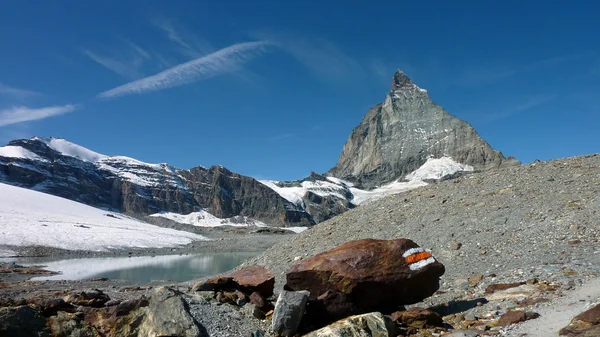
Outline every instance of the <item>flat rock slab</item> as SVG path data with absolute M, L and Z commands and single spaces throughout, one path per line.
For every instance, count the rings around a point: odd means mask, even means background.
M 332 249 L 304 260 L 293 266 L 287 274 L 286 290 L 306 290 L 310 292 L 310 307 L 309 312 L 311 316 L 332 321 L 355 314 L 377 311 L 386 313 L 395 311 L 400 305 L 417 303 L 430 296 L 439 288 L 439 279 L 445 272 L 444 266 L 433 258 L 429 252 L 408 239 L 385 240 L 366 239 L 348 242 Z

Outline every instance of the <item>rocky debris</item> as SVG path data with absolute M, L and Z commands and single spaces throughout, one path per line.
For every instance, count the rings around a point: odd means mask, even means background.
M 501 315 L 501 316 L 498 322 L 498 326 L 506 326 L 514 324 L 528 320 L 537 318 L 540 316 L 538 313 L 526 311 L 516 310 L 511 310 Z
M 430 253 L 409 239 L 383 240 L 366 239 L 348 242 L 330 250 L 306 259 L 294 265 L 287 274 L 286 288 L 290 290 L 308 290 L 310 294 L 310 317 L 327 320 L 333 320 L 376 310 L 384 312 L 394 312 L 400 305 L 416 303 L 432 295 L 439 288 L 439 278 L 444 274 L 444 266 L 433 258 Z
M 569 325 L 563 328 L 559 331 L 559 335 L 563 336 L 574 337 L 595 337 L 600 336 L 600 304 L 598 304 L 573 318 Z
M 383 337 L 396 336 L 395 332 L 396 330 L 390 319 L 378 312 L 364 314 L 353 316 L 337 321 L 329 325 L 306 335 L 303 337 Z
M 449 156 L 459 163 L 471 165 L 478 169 L 497 168 L 502 165 L 516 165 L 520 163 L 512 158 L 506 158 L 499 152 L 492 149 L 468 123 L 451 115 L 431 100 L 427 92 L 416 85 L 399 69 L 393 76 L 392 89 L 386 96 L 384 102 L 376 105 L 369 110 L 359 125 L 355 127 L 344 146 L 338 162 L 327 174 L 336 177 L 359 183 L 368 188 L 379 186 L 404 176 L 423 165 L 429 157 L 438 158 Z
M 153 337 L 166 336 L 197 337 L 201 335 L 200 330 L 190 313 L 186 304 L 181 297 L 181 293 L 169 287 L 162 287 L 155 290 L 152 294 L 147 311 L 144 319 L 139 326 L 139 335 Z
M 413 307 L 405 311 L 398 311 L 391 314 L 391 320 L 402 326 L 414 328 L 418 329 L 431 328 L 439 328 L 444 327 L 444 323 L 442 317 L 437 313 L 424 308 L 417 307 Z
M 310 293 L 307 291 L 287 291 L 285 290 L 280 293 L 277 301 L 275 307 L 272 320 L 272 329 L 274 333 L 284 337 L 289 337 L 294 336 L 304 315 L 305 309 Z
M 40 314 L 38 310 L 28 306 L 21 306 L 17 307 L 8 307 L 0 308 L 0 336 L 20 337 L 41 336 L 47 336 L 45 324 L 45 319 Z
M 100 307 L 105 306 L 103 305 L 111 299 L 100 290 L 95 289 L 91 291 L 85 292 L 75 292 L 68 295 L 63 298 L 64 302 L 77 306 L 81 306 Z
M 100 337 L 96 329 L 88 325 L 81 319 L 80 315 L 60 311 L 55 315 L 48 318 L 47 325 L 51 332 L 52 336 L 70 336 L 93 337 Z M 119 336 L 115 334 L 114 336 Z

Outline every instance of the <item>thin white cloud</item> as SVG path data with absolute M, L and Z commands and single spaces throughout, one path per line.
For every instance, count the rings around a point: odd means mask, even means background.
M 99 64 L 112 71 L 126 78 L 130 79 L 134 79 L 139 78 L 144 76 L 137 68 L 139 66 L 135 61 L 131 62 L 121 61 L 114 58 L 102 56 L 91 51 L 86 49 L 85 48 L 82 52 L 91 59 Z
M 214 51 L 214 47 L 206 40 L 185 32 L 183 34 L 179 31 L 167 20 L 154 20 L 153 24 L 162 31 L 169 40 L 181 47 L 180 52 L 184 55 L 191 58 L 197 58 L 210 53 Z
M 1 83 L 0 84 L 0 95 L 4 96 L 8 96 L 15 99 L 20 100 L 26 99 L 29 98 L 34 97 L 45 96 L 42 94 L 34 91 L 23 89 L 8 86 Z
M 335 81 L 342 79 L 347 79 L 363 73 L 363 69 L 359 63 L 330 41 L 324 38 L 316 38 L 312 39 L 281 33 L 259 31 L 251 34 L 252 37 L 263 40 L 269 40 L 282 49 L 290 54 L 316 75 L 326 80 Z
M 68 113 L 73 111 L 78 107 L 75 105 L 65 105 L 61 106 L 54 106 L 39 108 L 30 108 L 23 106 L 14 107 L 0 110 L 0 127 L 18 123 L 43 119 Z
M 240 70 L 241 65 L 247 62 L 253 58 L 265 52 L 267 47 L 270 43 L 266 41 L 256 41 L 240 43 L 227 47 L 210 54 L 173 67 L 165 70 L 157 74 L 131 82 L 98 94 L 98 97 L 107 98 L 148 92 L 161 90 L 181 85 L 216 76 L 222 74 Z

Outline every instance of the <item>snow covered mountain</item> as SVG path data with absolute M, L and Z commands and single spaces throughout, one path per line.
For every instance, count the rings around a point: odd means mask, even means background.
M 0 244 L 10 246 L 32 246 L 36 245 L 71 250 L 81 250 L 104 251 L 112 249 L 134 248 L 169 247 L 184 245 L 196 240 L 207 240 L 203 236 L 187 232 L 154 226 L 124 215 L 120 213 L 106 211 L 63 198 L 27 189 L 0 183 Z M 1 151 L 8 151 L 5 147 Z M 20 153 L 26 155 L 30 153 Z
M 269 188 L 252 178 L 234 173 L 221 166 L 215 166 L 210 168 L 196 167 L 189 170 L 181 170 L 166 164 L 149 164 L 128 157 L 103 155 L 62 139 L 36 137 L 31 139 L 11 141 L 7 146 L 0 147 L 0 181 L 10 184 L 56 195 L 97 207 L 118 211 L 136 216 L 166 212 L 181 214 L 205 211 L 219 218 L 239 217 L 277 226 L 309 226 L 315 224 L 310 215 Z
M 314 173 L 304 180 L 291 182 L 261 181 L 234 173 L 221 166 L 193 168 L 189 170 L 181 170 L 166 164 L 148 164 L 129 157 L 103 155 L 63 139 L 35 137 L 31 139 L 13 141 L 0 149 L 0 182 L 44 192 L 94 206 L 136 216 L 150 215 L 182 223 L 200 226 L 260 226 L 305 227 L 323 221 L 365 202 L 425 185 L 428 180 L 440 180 L 458 173 L 472 171 L 472 167 L 457 163 L 448 157 L 428 160 L 422 167 L 398 181 L 387 184 L 371 190 L 364 190 L 347 181 L 333 177 L 327 177 Z

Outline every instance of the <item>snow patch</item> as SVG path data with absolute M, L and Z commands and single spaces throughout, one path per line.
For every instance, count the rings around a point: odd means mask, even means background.
M 86 148 L 76 144 L 70 142 L 64 139 L 56 138 L 42 138 L 36 137 L 32 140 L 38 140 L 44 142 L 48 146 L 54 150 L 66 156 L 74 157 L 84 161 L 93 163 L 97 162 L 102 159 L 107 157 L 107 156 L 90 150 Z
M 437 180 L 456 173 L 459 172 L 464 172 L 473 171 L 473 167 L 468 165 L 457 163 L 450 157 L 446 156 L 438 159 L 430 158 L 420 168 L 409 174 L 405 178 L 410 181 Z
M 47 160 L 28 150 L 20 146 L 10 146 L 6 146 L 0 147 L 0 157 L 25 159 L 41 161 L 43 162 L 47 162 Z
M 170 247 L 184 245 L 196 240 L 209 240 L 197 234 L 154 226 L 118 213 L 105 211 L 73 201 L 43 193 L 0 183 L 0 241 L 3 245 L 14 246 L 30 246 L 37 245 L 72 250 L 81 250 L 104 251 L 112 249 Z
M 438 180 L 458 172 L 473 171 L 473 167 L 455 162 L 451 157 L 446 156 L 441 158 L 429 158 L 420 168 L 409 174 L 405 177 L 405 181 L 395 181 L 371 190 L 365 190 L 354 187 L 355 185 L 347 181 L 334 177 L 327 177 L 327 181 L 303 181 L 300 186 L 284 187 L 280 187 L 278 181 L 259 181 L 272 189 L 285 199 L 301 207 L 305 206 L 304 205 L 302 198 L 309 191 L 323 197 L 332 196 L 346 200 L 346 195 L 351 195 L 350 201 L 356 205 L 380 199 L 386 196 L 396 194 L 427 185 L 424 180 Z M 415 132 L 424 131 L 415 128 Z
M 168 212 L 163 212 L 150 215 L 150 216 L 166 218 L 179 223 L 203 227 L 219 227 L 223 226 L 246 227 L 272 227 L 260 221 L 246 217 L 241 217 L 241 216 L 229 218 L 219 218 L 203 210 L 198 212 L 193 212 L 186 215 Z M 299 233 L 309 228 L 307 227 L 277 227 L 277 228 L 291 231 L 295 233 Z

